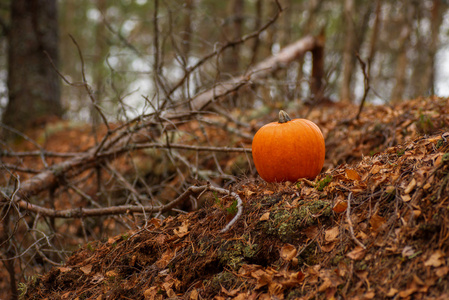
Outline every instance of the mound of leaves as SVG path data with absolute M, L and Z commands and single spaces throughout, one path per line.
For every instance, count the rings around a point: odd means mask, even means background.
M 369 156 L 353 164 L 342 164 L 323 173 L 313 181 L 302 180 L 296 183 L 269 184 L 252 180 L 243 180 L 234 185 L 232 190 L 240 195 L 244 205 L 243 214 L 228 232 L 220 232 L 235 213 L 235 204 L 230 196 L 220 197 L 212 193 L 206 196 L 206 205 L 201 210 L 163 220 L 150 219 L 143 228 L 102 241 L 90 243 L 73 254 L 63 267 L 56 267 L 46 274 L 34 277 L 23 289 L 25 299 L 105 299 L 310 299 L 390 299 L 449 299 L 449 187 L 449 135 L 444 133 L 430 136 L 423 135 Z

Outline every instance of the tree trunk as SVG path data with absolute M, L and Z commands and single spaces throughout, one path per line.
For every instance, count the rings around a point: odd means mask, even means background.
M 391 93 L 391 100 L 394 104 L 398 102 L 404 98 L 404 93 L 406 88 L 407 80 L 407 68 L 409 61 L 407 57 L 407 50 L 409 46 L 410 41 L 410 37 L 412 30 L 413 17 L 415 13 L 414 6 L 409 6 L 407 10 L 403 11 L 403 14 L 400 19 L 403 23 L 402 27 L 398 41 L 399 45 L 398 53 L 396 61 L 395 77 L 395 85 Z
M 9 44 L 8 55 L 8 83 L 9 101 L 3 119 L 4 123 L 19 130 L 26 130 L 40 123 L 44 123 L 53 117 L 60 117 L 63 112 L 60 97 L 60 80 L 57 73 L 53 68 L 51 61 L 57 66 L 59 58 L 58 51 L 58 33 L 57 0 L 13 0 L 11 4 L 11 25 L 8 37 Z
M 344 5 L 344 9 L 345 43 L 343 53 L 343 62 L 342 80 L 340 92 L 340 101 L 352 101 L 351 89 L 350 88 L 351 80 L 354 68 L 354 62 L 353 58 L 354 54 L 355 36 L 354 20 L 353 19 L 355 16 L 355 9 L 354 0 L 345 0 Z
M 428 94 L 432 95 L 435 94 L 435 57 L 438 49 L 439 39 L 439 30 L 443 20 L 443 14 L 447 10 L 443 8 L 443 4 L 441 0 L 433 0 L 433 5 L 430 12 L 431 31 L 430 42 L 428 50 L 428 62 L 425 73 L 423 77 L 425 82 L 424 87 Z
M 243 14 L 244 4 L 243 0 L 233 0 L 229 2 L 229 16 L 224 33 L 225 35 L 225 39 L 224 43 L 235 40 L 243 36 Z M 224 64 L 222 69 L 224 71 L 222 72 L 234 74 L 238 73 L 240 65 L 240 45 L 237 45 L 224 52 L 223 61 Z M 230 74 L 224 74 L 225 77 Z

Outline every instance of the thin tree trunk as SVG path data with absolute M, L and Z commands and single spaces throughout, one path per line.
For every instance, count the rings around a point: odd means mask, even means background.
M 186 12 L 184 16 L 183 24 L 183 28 L 181 34 L 180 33 L 182 44 L 182 54 L 184 57 L 186 65 L 188 63 L 188 59 L 191 48 L 192 34 L 192 20 L 194 9 L 194 0 L 186 0 L 185 3 L 186 7 L 185 8 Z
M 95 32 L 95 60 L 93 70 L 93 83 L 96 100 L 99 105 L 102 101 L 102 96 L 103 92 L 106 73 L 105 71 L 104 64 L 108 50 L 106 46 L 106 37 L 105 28 L 104 24 L 100 23 L 96 25 Z M 100 116 L 97 110 L 93 104 L 91 104 L 90 112 L 93 126 L 97 126 L 100 122 Z M 102 12 L 106 12 L 108 6 L 106 0 L 97 0 L 97 8 Z
M 434 0 L 430 13 L 430 32 L 423 35 L 418 35 L 417 40 L 416 50 L 419 53 L 416 60 L 414 61 L 414 65 L 412 77 L 410 84 L 411 90 L 411 97 L 426 96 L 434 93 L 435 62 L 435 57 L 439 40 L 438 37 L 439 31 L 443 18 L 443 14 L 446 10 L 442 8 L 443 4 L 440 0 Z M 422 9 L 423 4 L 419 3 L 416 9 Z
M 425 90 L 431 95 L 435 94 L 435 57 L 438 49 L 439 39 L 439 30 L 443 20 L 443 13 L 446 11 L 443 8 L 443 4 L 441 0 L 433 0 L 433 5 L 431 9 L 431 16 L 430 20 L 431 24 L 431 31 L 430 42 L 428 50 L 428 63 L 426 67 L 426 71 L 423 77 L 424 81 L 425 81 L 424 86 Z
M 230 40 L 235 40 L 239 38 L 243 35 L 243 16 L 244 4 L 243 0 L 233 0 L 229 2 L 230 8 L 230 18 L 231 22 L 226 26 L 225 35 L 226 42 Z M 223 72 L 228 73 L 234 74 L 238 72 L 240 65 L 240 45 L 237 45 L 225 51 L 223 60 L 224 64 L 223 69 L 222 67 Z
M 350 89 L 352 75 L 354 70 L 354 60 L 353 58 L 355 54 L 354 52 L 355 38 L 356 38 L 354 25 L 355 9 L 354 0 L 345 0 L 344 5 L 345 42 L 344 46 L 343 55 L 343 64 L 342 79 L 340 93 L 340 101 L 352 101 L 351 88 Z
M 392 102 L 397 102 L 403 99 L 407 80 L 406 76 L 407 64 L 408 66 L 407 50 L 412 29 L 411 26 L 414 13 L 414 7 L 409 7 L 408 12 L 404 12 L 403 20 L 402 21 L 403 23 L 399 39 L 399 46 L 396 66 L 395 75 L 395 86 L 394 86 L 390 97 Z
M 58 51 L 58 33 L 57 0 L 13 0 L 11 4 L 11 24 L 8 39 L 9 44 L 8 57 L 8 84 L 9 101 L 3 117 L 3 122 L 20 130 L 27 130 L 38 122 L 45 123 L 49 117 L 61 117 L 63 112 L 60 98 L 60 79 L 50 63 L 50 58 L 57 67 L 59 58 Z
M 253 31 L 254 31 L 258 30 L 261 26 L 263 17 L 263 0 L 257 0 L 255 6 L 256 15 L 255 16 L 255 21 Z M 250 64 L 251 65 L 255 63 L 258 57 L 259 48 L 260 44 L 260 38 L 255 38 L 252 45 L 252 55 L 251 59 Z

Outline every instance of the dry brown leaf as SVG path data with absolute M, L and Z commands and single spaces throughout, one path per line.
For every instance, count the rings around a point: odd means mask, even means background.
M 426 266 L 440 267 L 443 263 L 444 265 L 444 255 L 442 251 L 440 250 L 436 250 L 424 263 L 425 267 Z
M 347 169 L 345 170 L 346 176 L 348 179 L 357 181 L 360 180 L 360 176 L 356 170 L 351 169 Z
M 291 261 L 297 254 L 297 250 L 296 247 L 290 244 L 284 244 L 281 249 L 280 252 L 280 256 L 283 260 L 287 261 Z
M 449 267 L 445 266 L 441 267 L 440 267 L 435 270 L 435 274 L 439 277 L 441 278 L 442 277 L 446 276 L 449 272 Z
M 359 260 L 363 259 L 366 253 L 366 250 L 363 248 L 359 246 L 356 246 L 352 251 L 346 254 L 346 256 L 347 256 L 353 260 Z
M 332 242 L 325 244 L 321 245 L 321 249 L 323 252 L 328 253 L 332 251 L 335 247 L 336 246 L 336 242 Z
M 72 270 L 72 268 L 68 267 L 58 267 L 58 270 L 62 273 L 64 273 Z
M 167 249 L 161 256 L 159 260 L 155 263 L 158 268 L 163 269 L 167 266 L 173 257 L 175 256 L 176 252 L 171 249 Z
M 260 218 L 259 221 L 264 221 L 269 220 L 270 216 L 270 212 L 268 212 L 264 213 Z
M 248 296 L 250 296 L 246 293 L 240 293 L 240 294 L 233 298 L 233 300 L 244 300 L 248 299 Z
M 268 291 L 271 296 L 275 296 L 279 299 L 283 299 L 283 292 L 284 288 L 283 285 L 277 282 L 270 282 L 268 286 Z
M 332 210 L 336 213 L 341 213 L 345 212 L 348 206 L 348 205 L 347 201 L 338 201 L 335 205 Z
M 184 221 L 181 226 L 177 227 L 179 228 L 174 229 L 174 233 L 180 238 L 184 237 L 185 236 L 189 233 L 188 226 L 189 225 L 188 221 Z
M 336 226 L 332 228 L 325 231 L 325 241 L 328 242 L 332 242 L 336 240 L 340 232 L 340 230 L 338 226 Z
M 395 288 L 390 288 L 388 292 L 386 294 L 387 297 L 394 297 L 399 291 Z
M 228 291 L 225 287 L 221 286 L 221 292 L 230 297 L 234 297 L 239 293 L 240 289 L 235 289 L 231 291 Z
M 153 219 L 148 220 L 148 223 L 154 226 L 156 227 L 154 228 L 157 228 L 161 226 L 162 224 L 162 220 L 155 218 L 151 218 Z
M 380 216 L 376 213 L 372 216 L 371 217 L 369 222 L 371 226 L 373 231 L 377 232 L 382 229 L 383 226 L 386 222 L 385 218 Z
M 93 266 L 91 265 L 93 264 L 88 264 L 88 265 L 81 267 L 80 266 L 80 270 L 85 274 L 88 275 L 91 271 Z
M 416 178 L 412 178 L 412 179 L 409 183 L 407 187 L 405 188 L 404 192 L 406 195 L 410 193 L 415 187 L 417 183 L 415 179 Z
M 412 198 L 408 195 L 402 195 L 401 197 L 404 202 L 409 202 L 411 199 Z
M 252 195 L 253 194 L 254 194 L 256 193 L 248 189 L 246 189 L 244 190 L 245 196 L 247 196 L 248 197 Z
M 199 293 L 197 289 L 195 289 L 191 291 L 189 296 L 189 300 L 198 300 L 199 296 Z
M 375 174 L 379 173 L 382 167 L 382 166 L 376 164 L 375 166 L 374 164 L 370 171 L 371 174 Z
M 309 239 L 313 239 L 318 235 L 319 231 L 318 227 L 316 226 L 311 226 L 302 231 L 307 237 Z
M 111 277 L 115 277 L 119 274 L 114 270 L 111 270 L 106 272 L 106 276 Z
M 366 292 L 363 296 L 363 299 L 374 299 L 376 294 L 375 293 L 374 291 L 368 291 L 370 292 Z

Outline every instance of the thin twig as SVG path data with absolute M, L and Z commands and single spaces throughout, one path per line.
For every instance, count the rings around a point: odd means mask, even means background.
M 352 221 L 350 215 L 351 204 L 352 192 L 350 192 L 348 197 L 346 213 L 347 221 L 349 225 L 350 233 L 352 238 L 357 244 L 358 245 L 364 249 L 366 249 L 365 245 L 358 240 L 355 236 Z

